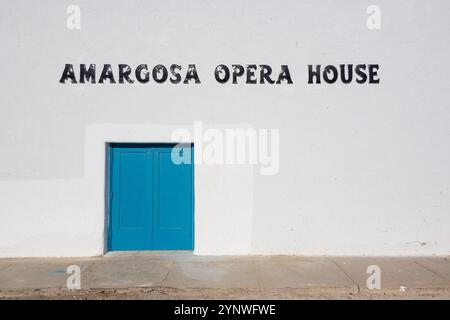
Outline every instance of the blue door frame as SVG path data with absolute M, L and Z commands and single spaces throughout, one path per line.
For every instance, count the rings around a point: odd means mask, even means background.
M 193 144 L 178 145 L 180 153 L 189 152 L 191 163 L 174 164 L 171 158 L 172 149 L 177 144 L 161 143 L 109 143 L 107 147 L 107 191 L 107 251 L 148 250 L 194 250 L 194 181 Z

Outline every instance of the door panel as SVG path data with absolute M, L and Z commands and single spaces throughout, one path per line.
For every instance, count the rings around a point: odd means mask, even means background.
M 191 164 L 174 164 L 171 159 L 171 153 L 173 145 L 161 144 L 139 144 L 135 145 L 113 144 L 110 147 L 110 208 L 109 249 L 113 251 L 118 250 L 193 250 L 193 166 L 192 162 L 193 146 L 189 145 L 183 148 L 183 152 L 188 152 L 191 157 Z
M 155 152 L 155 204 L 154 229 L 153 229 L 155 249 L 163 250 L 176 249 L 192 250 L 192 217 L 189 213 L 192 207 L 192 164 L 174 164 L 171 160 L 171 148 L 158 148 Z
M 152 223 L 147 217 L 153 215 L 153 207 L 150 200 L 154 191 L 152 182 L 154 173 L 152 169 L 153 157 L 153 150 L 141 148 L 114 148 L 112 158 L 112 220 L 111 218 L 112 227 L 111 250 L 147 250 L 152 248 Z

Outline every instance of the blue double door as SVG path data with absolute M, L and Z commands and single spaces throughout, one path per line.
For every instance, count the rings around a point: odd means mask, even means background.
M 109 148 L 110 170 L 110 183 L 109 250 L 113 251 L 138 250 L 193 250 L 194 245 L 193 200 L 194 191 L 193 176 L 193 145 L 189 144 L 177 147 L 178 159 L 186 159 L 181 163 L 172 160 L 172 149 L 176 146 L 171 144 L 111 144 Z

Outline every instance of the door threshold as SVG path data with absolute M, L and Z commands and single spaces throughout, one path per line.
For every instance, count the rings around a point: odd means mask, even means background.
M 135 251 L 110 251 L 104 254 L 104 257 L 125 257 L 129 256 L 132 257 L 136 257 L 167 256 L 192 256 L 194 255 L 192 250 L 139 250 Z

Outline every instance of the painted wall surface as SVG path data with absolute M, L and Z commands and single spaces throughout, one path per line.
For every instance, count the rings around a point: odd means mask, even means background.
M 19 1 L 3 1 L 0 12 L 0 147 L 0 256 L 89 256 L 102 254 L 104 247 L 105 187 L 105 142 L 170 142 L 171 134 L 177 128 L 191 128 L 197 119 L 210 128 L 274 128 L 280 131 L 280 165 L 278 174 L 264 177 L 255 165 L 198 165 L 195 169 L 195 254 L 407 255 L 449 255 L 450 245 L 450 2 L 446 0 L 426 1 L 412 0 L 392 1 L 330 0 L 312 1 L 180 1 Z M 59 79 L 66 63 L 127 64 L 196 64 L 202 84 L 60 84 Z M 294 81 L 293 85 L 223 85 L 214 81 L 214 67 L 221 64 L 270 64 L 276 69 L 282 64 L 288 64 Z M 378 85 L 338 84 L 307 85 L 307 64 L 378 63 L 381 81 Z M 373 3 L 382 9 L 382 26 L 380 30 L 368 30 L 366 8 Z M 67 7 L 73 3 L 81 7 L 81 30 L 66 29 Z

